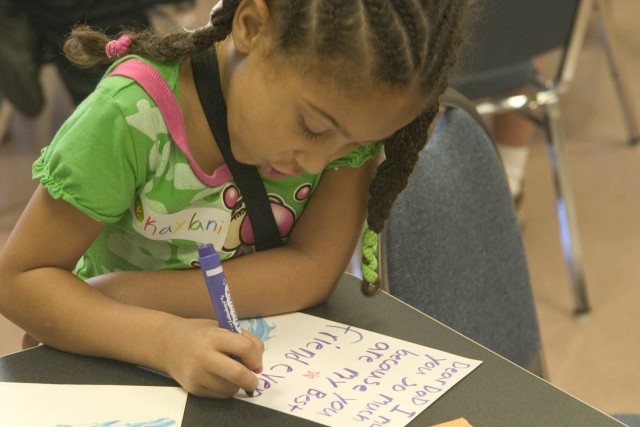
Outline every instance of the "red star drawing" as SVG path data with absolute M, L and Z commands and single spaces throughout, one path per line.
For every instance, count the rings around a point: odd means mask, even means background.
M 320 377 L 320 372 L 307 371 L 307 373 L 302 376 L 304 376 L 309 378 L 310 379 L 314 379 L 318 377 Z

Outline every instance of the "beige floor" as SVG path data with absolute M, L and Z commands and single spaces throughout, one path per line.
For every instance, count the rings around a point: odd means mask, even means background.
M 583 246 L 585 270 L 592 313 L 577 320 L 572 314 L 573 305 L 567 273 L 561 253 L 554 202 L 554 193 L 549 161 L 542 135 L 536 136 L 527 170 L 525 206 L 526 224 L 524 235 L 541 326 L 548 369 L 552 383 L 594 406 L 608 412 L 640 412 L 640 210 L 640 146 L 631 147 L 626 144 L 626 134 L 601 49 L 594 32 L 589 37 L 582 53 L 576 78 L 563 99 L 571 173 Z M 12 137 L 0 147 L 0 247 L 4 242 L 35 185 L 30 180 L 30 165 L 40 148 L 70 109 L 68 97 L 58 88 L 55 71 L 47 69 L 43 78 L 47 83 L 47 98 L 57 100 L 34 122 L 15 116 L 12 122 Z M 640 34 L 636 21 L 640 14 L 640 4 L 634 0 L 618 0 L 613 2 L 618 37 L 631 92 L 640 116 Z M 21 331 L 0 316 L 0 355 L 18 350 Z

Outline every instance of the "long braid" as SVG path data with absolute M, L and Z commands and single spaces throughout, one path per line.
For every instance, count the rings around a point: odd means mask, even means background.
M 381 231 L 390 212 L 393 202 L 408 183 L 408 178 L 417 163 L 419 153 L 427 142 L 427 132 L 438 111 L 438 98 L 448 85 L 448 72 L 455 62 L 456 57 L 455 52 L 461 41 L 460 30 L 460 23 L 465 2 L 453 0 L 445 3 L 441 0 L 434 0 L 426 7 L 429 24 L 428 48 L 426 56 L 430 63 L 423 61 L 421 82 L 423 90 L 429 91 L 432 101 L 427 110 L 406 127 L 395 134 L 385 145 L 385 160 L 379 167 L 376 175 L 370 186 L 370 197 L 368 205 L 368 226 L 363 239 L 363 256 L 362 267 L 364 280 L 361 289 L 364 295 L 370 296 L 376 293 L 380 286 L 377 270 L 377 260 L 373 256 L 377 255 L 377 236 Z M 414 52 L 421 46 L 416 45 L 417 40 L 412 40 Z M 446 6 L 436 13 L 443 4 Z
M 433 103 L 429 109 L 419 116 L 411 123 L 399 131 L 389 140 L 385 142 L 385 160 L 380 164 L 375 178 L 372 182 L 369 189 L 371 195 L 368 206 L 368 225 L 371 230 L 377 233 L 381 232 L 385 221 L 397 196 L 406 186 L 410 175 L 413 170 L 418 159 L 418 154 L 425 145 L 428 127 L 438 111 L 438 104 Z
M 230 34 L 234 15 L 240 0 L 224 0 L 221 7 L 215 8 L 212 12 L 209 24 L 203 27 L 190 32 L 159 34 L 152 30 L 137 32 L 133 30 L 125 30 L 124 33 L 131 37 L 131 42 L 127 53 L 138 54 L 156 60 L 165 62 L 188 57 L 196 53 L 210 48 L 215 42 L 223 40 Z M 89 26 L 81 25 L 73 29 L 64 46 L 64 53 L 71 62 L 81 67 L 90 67 L 102 63 L 112 62 L 114 58 L 109 58 L 105 53 L 105 47 L 111 40 L 103 32 L 92 30 Z

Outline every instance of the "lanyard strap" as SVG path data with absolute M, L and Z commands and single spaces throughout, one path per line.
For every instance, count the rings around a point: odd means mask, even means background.
M 244 200 L 255 238 L 256 251 L 265 250 L 280 246 L 282 242 L 265 188 L 256 166 L 238 163 L 232 155 L 227 124 L 227 111 L 220 83 L 219 70 L 215 50 L 211 49 L 192 58 L 192 66 L 194 79 L 199 98 L 211 131 L 227 165 L 231 172 Z

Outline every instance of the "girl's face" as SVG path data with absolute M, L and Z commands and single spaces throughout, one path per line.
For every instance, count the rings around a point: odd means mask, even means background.
M 267 176 L 278 177 L 322 172 L 328 163 L 345 155 L 359 145 L 367 145 L 385 138 L 412 121 L 424 107 L 422 99 L 417 96 L 418 91 L 413 88 L 394 92 L 382 88 L 361 93 L 356 97 L 349 97 L 336 89 L 334 85 L 287 67 L 273 73 L 273 64 L 259 54 L 239 55 L 233 51 L 227 69 L 228 83 L 226 97 L 231 145 L 234 156 L 240 162 L 259 166 Z

